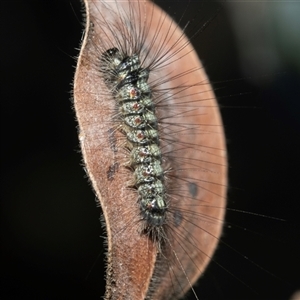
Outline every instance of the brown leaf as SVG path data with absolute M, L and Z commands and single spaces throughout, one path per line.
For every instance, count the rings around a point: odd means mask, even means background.
M 110 2 L 86 0 L 86 32 L 78 61 L 74 84 L 75 107 L 79 125 L 79 136 L 86 169 L 101 204 L 106 224 L 108 248 L 108 262 L 106 299 L 145 299 L 147 294 L 149 299 L 177 299 L 182 297 L 203 272 L 212 257 L 221 233 L 226 202 L 226 178 L 227 172 L 225 143 L 222 124 L 214 95 L 206 75 L 194 50 L 178 26 L 157 7 L 152 3 L 141 1 L 120 1 Z M 168 91 L 166 103 L 157 107 L 157 114 L 161 124 L 165 124 L 160 134 L 164 162 L 168 169 L 167 191 L 169 202 L 167 214 L 167 224 L 159 228 L 161 243 L 160 247 L 146 234 L 142 232 L 144 227 L 137 201 L 137 192 L 129 188 L 133 178 L 132 172 L 125 166 L 128 161 L 128 151 L 124 146 L 126 141 L 124 135 L 118 129 L 116 119 L 116 102 L 103 81 L 103 77 L 99 71 L 99 58 L 104 51 L 125 40 L 132 46 L 135 38 L 142 37 L 130 34 L 130 23 L 145 29 L 143 44 L 145 51 L 151 48 L 151 53 L 145 55 L 146 62 L 151 60 L 157 54 L 168 56 L 168 63 L 149 75 L 153 82 L 159 82 L 159 89 Z M 128 29 L 118 41 L 116 37 L 124 28 Z M 162 41 L 168 50 L 164 52 L 161 47 Z M 127 24 L 119 15 L 127 17 Z

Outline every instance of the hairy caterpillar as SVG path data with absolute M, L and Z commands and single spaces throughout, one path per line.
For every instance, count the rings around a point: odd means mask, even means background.
M 225 155 L 220 153 L 225 150 L 224 143 L 220 148 L 191 139 L 192 135 L 188 132 L 182 141 L 179 135 L 192 130 L 194 137 L 209 135 L 211 139 L 223 133 L 217 129 L 221 127 L 221 123 L 216 120 L 212 124 L 193 122 L 189 118 L 195 116 L 199 118 L 204 117 L 206 113 L 201 113 L 198 109 L 208 106 L 215 109 L 216 105 L 205 105 L 205 101 L 210 101 L 213 96 L 202 94 L 197 101 L 181 101 L 187 97 L 193 97 L 193 88 L 199 88 L 199 83 L 188 81 L 177 86 L 176 81 L 193 72 L 197 72 L 199 68 L 182 69 L 180 74 L 170 70 L 166 79 L 159 75 L 169 65 L 185 58 L 188 45 L 180 34 L 177 38 L 178 44 L 174 43 L 172 49 L 177 56 L 160 46 L 169 39 L 168 35 L 161 39 L 158 30 L 159 26 L 155 27 L 154 34 L 148 39 L 153 42 L 147 43 L 148 33 L 152 23 L 151 9 L 145 10 L 146 5 L 143 1 L 135 9 L 132 1 L 129 8 L 123 8 L 119 2 L 116 9 L 112 7 L 118 2 L 106 3 L 104 8 L 100 9 L 91 2 L 91 6 L 101 17 L 94 22 L 91 38 L 88 42 L 92 44 L 90 56 L 85 56 L 86 64 L 93 62 L 93 67 L 91 71 L 95 77 L 99 76 L 99 59 L 106 51 L 115 47 L 122 49 L 123 53 L 130 56 L 139 53 L 142 65 L 152 67 L 150 74 L 150 85 L 156 94 L 155 105 L 161 110 L 158 114 L 158 121 L 160 125 L 161 139 L 165 143 L 162 147 L 162 156 L 165 163 L 171 165 L 170 170 L 175 173 L 170 175 L 168 191 L 169 197 L 168 211 L 173 213 L 173 219 L 169 218 L 167 225 L 168 235 L 162 233 L 159 239 L 164 242 L 172 258 L 172 262 L 166 260 L 167 255 L 161 255 L 157 264 L 165 264 L 169 269 L 167 275 L 161 275 L 166 269 L 162 268 L 155 271 L 153 287 L 148 296 L 154 298 L 163 278 L 170 277 L 171 286 L 166 297 L 174 299 L 181 296 L 193 284 L 196 279 L 191 277 L 189 268 L 182 263 L 185 257 L 192 266 L 196 260 L 190 253 L 189 245 L 193 247 L 195 255 L 203 253 L 207 260 L 203 263 L 204 269 L 213 252 L 215 244 L 210 251 L 198 248 L 199 237 L 194 234 L 188 235 L 186 227 L 181 224 L 182 221 L 186 222 L 187 228 L 196 228 L 198 223 L 217 225 L 220 231 L 224 212 L 224 204 L 223 200 L 226 189 L 226 181 L 220 179 L 226 172 Z M 109 114 L 110 118 L 98 120 L 98 118 L 84 120 L 88 125 L 93 122 L 99 122 L 99 131 L 106 133 L 99 137 L 99 144 L 103 147 L 100 137 L 112 141 L 106 147 L 110 147 L 116 159 L 107 169 L 110 180 L 115 180 L 119 174 L 124 181 L 127 191 L 123 196 L 128 202 L 133 200 L 136 205 L 137 194 L 127 188 L 131 185 L 127 182 L 132 174 L 122 167 L 128 163 L 128 152 L 124 151 L 125 138 L 117 134 L 116 128 L 122 125 L 116 117 L 117 111 L 114 105 L 109 107 L 101 101 L 100 97 L 106 96 L 114 104 L 111 90 L 103 92 L 103 88 L 99 94 L 95 96 L 95 105 L 99 106 Z M 135 229 L 134 224 L 141 228 L 143 221 L 138 210 L 123 207 L 118 213 L 120 217 L 131 214 L 131 222 L 123 224 L 123 228 L 116 230 L 117 235 L 125 229 L 131 227 Z M 220 216 L 205 214 L 200 215 L 196 208 L 193 212 L 193 207 L 199 207 L 202 200 L 202 207 L 214 207 Z M 219 203 L 215 205 L 205 203 L 204 191 L 217 196 Z M 81 134 L 81 141 L 86 149 L 96 151 L 87 140 L 87 135 Z M 202 177 L 194 177 L 190 176 L 196 169 L 211 179 L 205 181 Z M 200 81 L 205 93 L 211 92 L 207 80 Z M 221 231 L 216 234 L 208 231 L 208 235 L 217 243 Z M 195 156 L 183 155 L 189 148 L 195 152 Z M 102 37 L 97 31 L 97 27 L 108 31 Z M 79 92 L 82 94 L 95 92 L 84 88 Z M 218 186 L 222 190 L 219 194 L 214 191 L 213 185 Z M 168 22 L 166 18 L 162 13 L 161 17 L 162 25 Z M 212 156 L 222 158 L 218 163 L 212 160 Z M 172 25 L 168 25 L 172 35 L 174 33 Z M 199 153 L 205 157 L 200 161 L 198 157 Z M 117 16 L 120 22 L 113 25 Z M 176 186 L 175 182 L 182 181 L 181 185 Z M 109 40 L 109 34 L 113 34 L 113 39 Z M 169 102 L 173 95 L 175 102 Z M 180 285 L 183 279 L 187 284 Z M 151 17 L 147 19 L 145 11 Z M 159 41 L 158 46 L 152 41 Z M 184 123 L 185 117 L 189 122 Z M 173 263 L 178 269 L 174 270 Z M 102 128 L 109 128 L 106 132 Z M 178 270 L 182 277 L 178 277 Z M 203 232 L 207 230 L 202 226 Z M 170 87 L 170 83 L 175 85 Z

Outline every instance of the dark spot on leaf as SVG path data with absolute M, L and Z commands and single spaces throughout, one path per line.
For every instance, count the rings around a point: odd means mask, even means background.
M 118 171 L 119 165 L 117 162 L 115 163 L 108 168 L 107 175 L 108 180 L 110 180 L 110 181 L 114 179 L 114 176 L 117 171 Z
M 173 218 L 174 216 L 174 223 L 177 228 L 181 223 L 182 221 L 182 215 L 180 211 L 178 210 L 177 209 L 174 213 Z
M 112 128 L 111 127 L 108 131 L 108 135 L 109 143 L 110 147 L 113 151 L 115 154 L 118 150 L 116 144 L 115 130 Z
M 198 187 L 196 183 L 190 183 L 192 182 L 188 183 L 189 192 L 192 197 L 195 198 L 197 196 L 198 192 Z

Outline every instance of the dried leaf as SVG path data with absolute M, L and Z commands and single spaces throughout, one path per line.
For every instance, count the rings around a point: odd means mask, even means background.
M 183 296 L 192 286 L 205 269 L 213 254 L 221 233 L 226 202 L 226 183 L 227 167 L 223 128 L 215 98 L 206 75 L 194 50 L 178 26 L 157 7 L 153 3 L 142 1 L 117 1 L 110 3 L 103 1 L 86 1 L 86 31 L 77 66 L 74 85 L 75 107 L 79 125 L 79 136 L 86 169 L 101 204 L 106 224 L 108 249 L 107 287 L 106 299 L 145 299 L 147 294 L 149 299 L 177 299 Z M 167 104 L 156 110 L 160 124 L 165 124 L 160 136 L 165 154 L 164 159 L 169 164 L 168 189 L 169 205 L 167 215 L 167 224 L 161 226 L 161 246 L 143 232 L 143 224 L 135 190 L 128 188 L 133 179 L 132 171 L 125 167 L 129 155 L 124 148 L 124 134 L 119 131 L 116 122 L 116 103 L 111 92 L 105 84 L 99 68 L 99 58 L 107 46 L 120 43 L 122 39 L 117 40 L 118 30 L 123 28 L 129 44 L 133 45 L 141 36 L 129 33 L 133 22 L 142 28 L 147 28 L 144 41 L 138 41 L 146 51 L 150 48 L 154 56 L 163 53 L 161 46 L 163 41 L 165 49 L 169 49 L 165 54 L 172 63 L 168 63 L 151 74 L 161 88 L 166 90 Z M 127 25 L 119 15 L 128 17 Z

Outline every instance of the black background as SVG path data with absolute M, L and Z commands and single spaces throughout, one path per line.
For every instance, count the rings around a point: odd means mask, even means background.
M 71 101 L 72 81 L 83 28 L 80 2 L 71 0 L 57 1 L 6 1 L 1 3 L 1 219 L 1 299 L 18 299 L 22 298 L 45 299 L 79 298 L 98 299 L 104 294 L 102 230 L 99 220 L 101 209 L 96 206 L 95 197 L 83 171 L 79 150 L 75 117 Z M 231 211 L 227 213 L 227 225 L 219 248 L 212 263 L 196 288 L 199 299 L 289 299 L 293 291 L 300 287 L 299 238 L 299 191 L 300 79 L 299 71 L 283 56 L 284 68 L 276 76 L 272 75 L 263 87 L 252 86 L 240 73 L 235 42 L 225 8 L 217 13 L 219 5 L 200 5 L 201 15 L 217 15 L 209 26 L 193 40 L 199 54 L 214 85 L 220 104 L 225 127 L 229 157 L 229 208 L 260 214 L 266 217 Z M 177 16 L 183 12 L 181 5 L 173 3 L 171 8 L 178 9 Z M 285 221 L 274 220 L 269 217 L 277 217 Z M 162 3 L 168 9 L 171 3 Z

